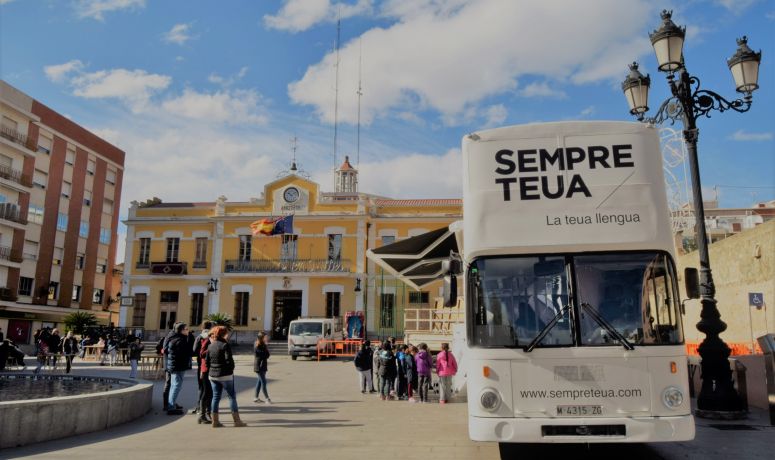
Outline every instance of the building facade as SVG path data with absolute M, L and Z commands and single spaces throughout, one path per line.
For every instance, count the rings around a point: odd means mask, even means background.
M 106 323 L 108 319 L 107 308 L 113 295 L 112 284 L 124 159 L 124 152 L 60 114 L 1 80 L 0 83 L 0 110 L 2 118 L 0 129 L 0 325 L 12 339 L 21 344 L 29 343 L 34 329 L 47 326 L 57 327 L 70 312 L 89 311 Z
M 121 308 L 119 325 L 145 329 L 147 337 L 155 337 L 177 320 L 197 325 L 210 313 L 224 313 L 233 319 L 238 341 L 253 341 L 256 331 L 269 331 L 274 339 L 285 339 L 290 320 L 306 316 L 344 316 L 346 311 L 364 311 L 367 318 L 367 331 L 371 336 L 401 334 L 403 315 L 402 308 L 407 305 L 428 305 L 437 294 L 438 287 L 422 293 L 409 292 L 402 283 L 383 273 L 366 259 L 365 250 L 448 225 L 462 216 L 462 200 L 393 200 L 357 192 L 357 171 L 346 161 L 337 171 L 336 192 L 322 192 L 319 185 L 297 174 L 294 168 L 285 176 L 265 186 L 261 197 L 245 202 L 230 202 L 224 196 L 210 203 L 163 203 L 155 199 L 143 204 L 133 201 L 127 221 L 127 246 L 122 291 L 132 297 L 131 304 Z M 293 215 L 293 233 L 254 236 L 250 224 L 258 220 Z

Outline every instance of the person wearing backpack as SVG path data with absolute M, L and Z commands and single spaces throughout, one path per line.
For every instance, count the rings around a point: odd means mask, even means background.
M 449 350 L 449 343 L 441 343 L 442 350 L 437 356 L 437 360 L 436 365 L 439 378 L 440 398 L 440 404 L 446 404 L 452 395 L 452 377 L 457 373 L 457 363 L 454 356 Z
M 389 400 L 392 387 L 397 375 L 396 362 L 396 357 L 392 350 L 392 344 L 388 341 L 383 342 L 383 349 L 380 353 L 377 370 L 377 374 L 380 376 L 381 382 L 380 386 L 381 400 Z
M 356 354 L 354 360 L 354 364 L 358 373 L 361 391 L 361 393 L 366 393 L 373 387 L 371 374 L 372 372 L 373 353 L 370 345 L 370 341 L 366 339 L 363 343 L 360 350 Z

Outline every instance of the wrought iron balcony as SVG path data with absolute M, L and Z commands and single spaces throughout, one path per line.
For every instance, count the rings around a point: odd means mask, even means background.
M 350 260 L 342 259 L 335 260 L 323 259 L 260 259 L 256 260 L 225 260 L 225 273 L 278 273 L 301 272 L 349 272 L 350 268 Z
M 18 298 L 14 289 L 7 287 L 0 287 L 0 300 L 9 301 L 16 301 Z
M 19 251 L 15 250 L 10 247 L 4 246 L 0 246 L 0 259 L 4 260 L 8 260 L 12 262 L 21 263 L 23 259 Z
M 28 139 L 26 135 L 20 133 L 15 129 L 5 125 L 0 125 L 0 136 L 9 140 L 16 143 L 26 147 Z
M 27 223 L 27 219 L 22 217 L 21 213 L 21 209 L 18 205 L 11 203 L 0 203 L 0 219 L 11 221 L 26 225 Z
M 22 173 L 21 171 L 13 169 L 7 166 L 2 165 L 0 168 L 0 177 L 20 184 L 27 187 L 32 187 L 32 182 L 31 177 Z
M 187 275 L 188 262 L 177 262 L 150 262 L 150 270 L 151 274 L 158 275 Z

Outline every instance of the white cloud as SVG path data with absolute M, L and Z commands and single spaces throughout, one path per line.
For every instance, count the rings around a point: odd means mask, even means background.
M 748 8 L 758 1 L 756 0 L 717 0 L 717 3 L 736 15 L 740 15 Z
M 594 106 L 588 106 L 580 112 L 580 115 L 585 117 L 593 115 L 595 112 L 596 111 Z
M 70 83 L 74 86 L 74 95 L 86 98 L 117 98 L 129 104 L 133 111 L 137 112 L 142 111 L 153 93 L 167 88 L 171 82 L 171 77 L 157 74 L 150 74 L 143 70 L 112 69 L 88 73 L 83 73 L 73 78 Z
M 69 74 L 81 71 L 84 65 L 80 60 L 72 60 L 62 64 L 56 65 L 44 66 L 44 71 L 48 79 L 54 82 L 63 82 Z
M 187 88 L 182 95 L 176 98 L 164 101 L 162 106 L 167 112 L 188 118 L 232 124 L 248 123 L 253 124 L 266 124 L 267 116 L 259 112 L 261 99 L 260 95 L 252 90 L 218 91 L 211 94 L 197 92 Z
M 486 119 L 484 127 L 491 127 L 500 125 L 506 120 L 508 113 L 506 107 L 502 104 L 496 104 L 498 105 L 493 105 L 485 109 L 484 113 Z
M 240 80 L 246 75 L 248 71 L 248 67 L 244 65 L 237 74 L 229 77 L 223 77 L 214 73 L 208 76 L 208 81 L 222 86 L 227 87 L 231 86 Z
M 343 19 L 368 13 L 372 10 L 372 0 L 359 0 L 354 4 L 341 3 L 331 4 L 330 0 L 286 0 L 280 11 L 275 15 L 265 15 L 263 19 L 265 25 L 269 28 L 288 31 L 294 33 L 306 30 L 321 22 L 334 22 L 339 18 Z
M 600 0 L 584 2 L 538 2 L 527 0 L 428 0 L 423 2 L 389 2 L 382 11 L 398 19 L 392 26 L 374 28 L 342 46 L 340 53 L 339 88 L 339 122 L 355 123 L 357 116 L 357 98 L 340 96 L 354 94 L 358 86 L 358 67 L 361 42 L 363 51 L 362 76 L 364 96 L 361 109 L 361 122 L 368 125 L 376 116 L 392 115 L 397 107 L 412 111 L 437 110 L 442 120 L 463 119 L 485 98 L 515 90 L 522 75 L 581 84 L 614 78 L 618 80 L 626 73 L 626 63 L 652 50 L 645 32 L 657 8 L 644 0 L 625 2 L 614 0 Z M 332 123 L 334 109 L 333 94 L 335 54 L 331 51 L 317 63 L 310 66 L 301 79 L 290 84 L 287 92 L 294 103 L 313 106 L 321 120 Z
M 10 3 L 15 0 L 0 0 L 0 5 L 2 5 Z
M 104 21 L 104 13 L 126 9 L 145 8 L 145 0 L 80 0 L 75 6 L 77 15 L 81 18 L 92 18 L 100 21 Z
M 520 95 L 526 97 L 544 97 L 561 99 L 566 97 L 566 93 L 564 91 L 551 88 L 546 82 L 537 82 L 529 84 L 521 90 L 519 92 Z
M 769 141 L 773 140 L 773 132 L 753 133 L 746 132 L 742 129 L 738 130 L 729 137 L 731 140 L 740 141 Z
M 164 34 L 163 40 L 168 43 L 172 43 L 180 45 L 183 45 L 194 37 L 190 34 L 191 24 L 187 24 L 178 24 L 172 27 L 172 29 Z
M 425 123 L 424 119 L 412 112 L 399 112 L 396 116 L 400 119 L 416 125 L 424 125 Z

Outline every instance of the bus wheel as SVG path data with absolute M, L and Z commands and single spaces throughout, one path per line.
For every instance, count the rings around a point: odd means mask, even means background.
M 296 361 L 298 356 L 294 354 L 292 356 L 291 354 L 291 359 L 295 361 L 295 359 Z

